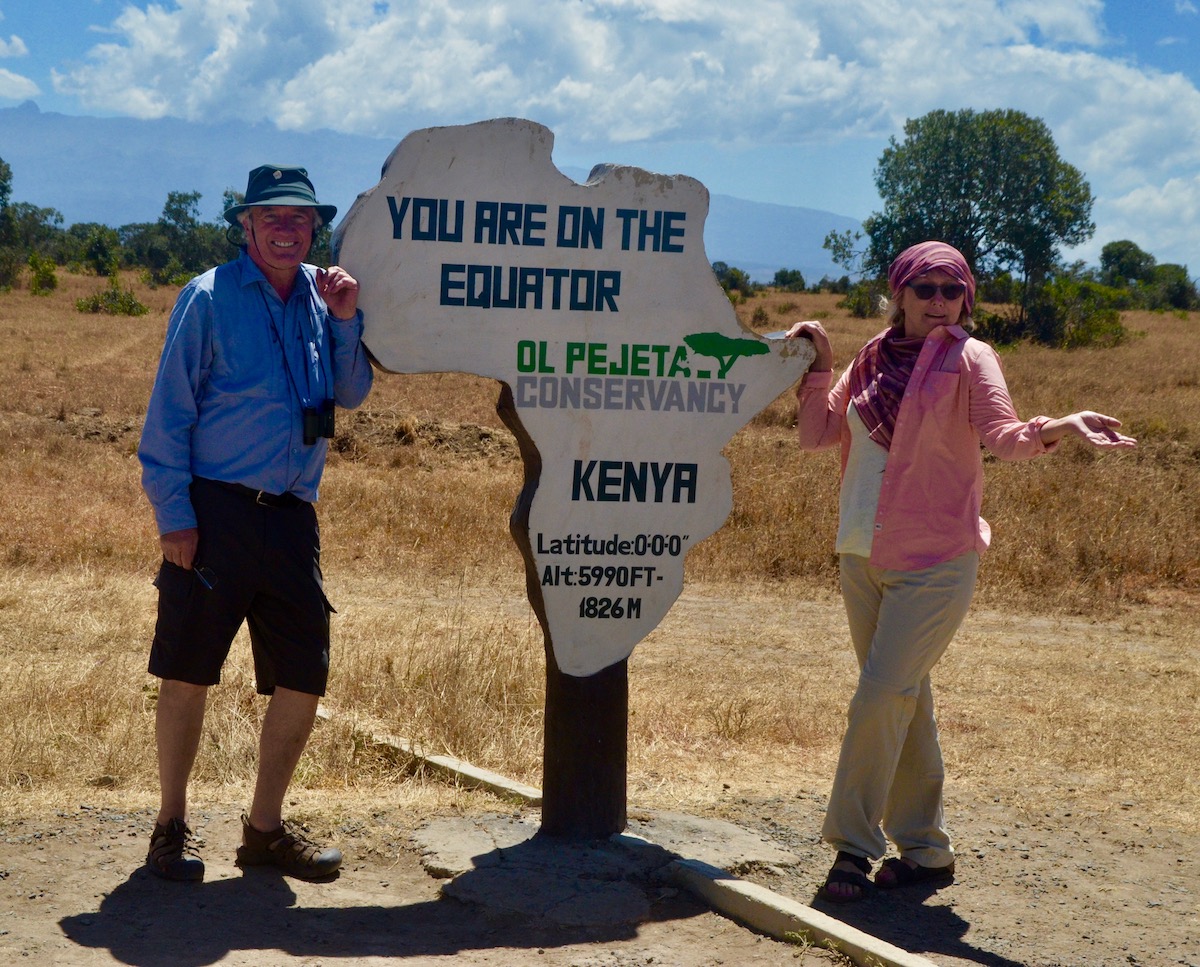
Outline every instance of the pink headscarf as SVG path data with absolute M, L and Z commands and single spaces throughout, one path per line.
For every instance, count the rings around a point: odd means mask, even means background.
M 953 246 L 941 241 L 927 241 L 912 246 L 902 252 L 891 264 L 888 274 L 890 290 L 894 299 L 910 281 L 934 269 L 941 269 L 965 286 L 965 310 L 969 316 L 973 309 L 976 287 L 976 282 L 964 256 Z

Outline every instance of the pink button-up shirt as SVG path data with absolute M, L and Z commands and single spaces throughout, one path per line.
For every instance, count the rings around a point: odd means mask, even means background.
M 1054 449 L 1041 443 L 1039 429 L 1049 419 L 1041 416 L 1025 423 L 1018 418 L 1003 376 L 998 354 L 987 344 L 972 338 L 958 325 L 935 328 L 926 338 L 902 400 L 885 469 L 875 521 L 870 563 L 882 569 L 915 570 L 941 563 L 973 550 L 983 553 L 990 541 L 990 526 L 980 517 L 983 483 L 981 441 L 999 460 L 1029 459 Z M 815 451 L 840 443 L 844 473 L 851 440 L 845 414 L 850 401 L 848 368 L 830 390 L 831 372 L 806 373 L 797 391 L 800 448 Z

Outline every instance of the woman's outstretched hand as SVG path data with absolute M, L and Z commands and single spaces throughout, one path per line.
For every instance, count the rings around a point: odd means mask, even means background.
M 1131 448 L 1137 446 L 1134 438 L 1117 433 L 1115 429 L 1121 427 L 1121 422 L 1115 418 L 1092 411 L 1081 411 L 1061 418 L 1048 421 L 1041 427 L 1041 438 L 1044 444 L 1048 445 L 1056 442 L 1071 432 L 1093 446 L 1103 448 Z

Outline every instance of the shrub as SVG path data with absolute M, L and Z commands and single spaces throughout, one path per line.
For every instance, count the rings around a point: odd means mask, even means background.
M 1063 276 L 1051 280 L 1030 302 L 1028 308 L 1028 334 L 1037 341 L 1061 348 L 1076 348 L 1095 345 L 1114 346 L 1124 341 L 1127 333 L 1120 319 L 1119 310 L 1128 294 L 1086 279 Z
M 145 314 L 150 310 L 135 297 L 131 288 L 122 288 L 118 274 L 114 272 L 109 275 L 108 287 L 94 295 L 76 300 L 76 309 L 81 312 L 102 313 L 116 315 L 128 315 L 133 316 Z
M 880 314 L 881 299 L 883 295 L 882 285 L 877 282 L 860 281 L 850 286 L 845 298 L 837 303 L 838 307 L 846 309 L 854 318 L 869 318 Z
M 1026 334 L 1027 327 L 1017 306 L 1010 305 L 1002 308 L 1000 312 L 992 312 L 976 306 L 973 312 L 974 326 L 973 335 L 982 340 L 995 345 L 1010 345 L 1019 342 Z
M 1190 279 L 1185 266 L 1173 264 L 1163 264 L 1155 267 L 1150 279 L 1140 285 L 1145 306 L 1150 309 L 1176 309 L 1189 310 L 1200 309 L 1200 293 L 1194 280 Z
M 177 287 L 184 285 L 191 277 L 192 273 L 186 270 L 180 260 L 173 253 L 164 265 L 148 268 L 141 273 L 141 280 L 153 289 L 163 285 Z
M 56 273 L 56 265 L 53 259 L 41 256 L 36 253 L 29 253 L 28 264 L 32 275 L 30 287 L 32 295 L 47 295 L 56 289 L 58 284 Z
M 1021 291 L 1021 284 L 1014 279 L 1010 273 L 1004 272 L 997 275 L 980 279 L 976 296 L 977 301 L 1004 304 L 1019 302 Z M 979 321 L 978 314 L 975 321 Z
M 13 247 L 5 246 L 0 248 L 0 289 L 9 289 L 17 282 L 25 263 L 20 251 Z
M 96 275 L 102 276 L 111 275 L 118 264 L 121 250 L 120 237 L 116 230 L 103 225 L 96 225 L 88 234 L 84 242 L 83 255 L 87 265 Z

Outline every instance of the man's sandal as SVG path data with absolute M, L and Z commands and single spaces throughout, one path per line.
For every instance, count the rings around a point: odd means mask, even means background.
M 955 866 L 954 860 L 942 867 L 911 866 L 899 857 L 891 857 L 883 862 L 875 877 L 875 885 L 881 888 L 889 889 L 924 884 L 933 884 L 950 881 L 954 878 Z
M 330 876 L 337 871 L 343 860 L 341 851 L 332 847 L 323 847 L 308 838 L 299 826 L 286 819 L 276 831 L 262 832 L 251 825 L 248 816 L 242 815 L 243 843 L 236 852 L 238 866 L 274 866 L 286 874 L 303 880 L 319 880 Z
M 872 884 L 868 878 L 871 868 L 870 862 L 867 858 L 840 851 L 835 856 L 834 867 L 841 863 L 851 863 L 861 872 L 853 872 L 832 868 L 819 892 L 821 898 L 834 903 L 845 903 L 861 900 Z M 856 893 L 843 894 L 831 891 L 830 887 L 835 884 L 847 885 L 858 889 Z
M 173 818 L 166 824 L 156 823 L 152 836 L 146 862 L 147 867 L 156 875 L 169 880 L 180 881 L 198 881 L 203 879 L 205 871 L 203 860 L 199 856 L 199 841 L 183 819 Z

